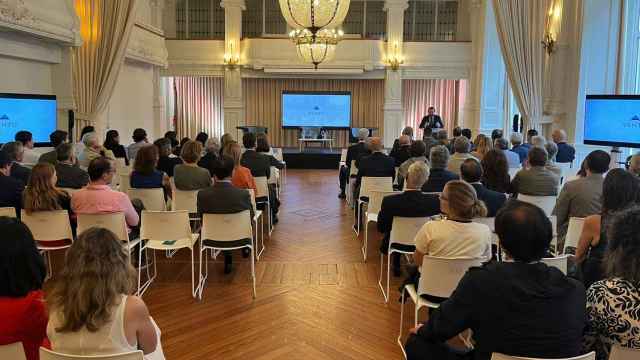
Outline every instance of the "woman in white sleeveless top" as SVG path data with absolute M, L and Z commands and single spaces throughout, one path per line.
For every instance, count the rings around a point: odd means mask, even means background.
M 106 355 L 133 351 L 139 349 L 148 354 L 154 352 L 159 341 L 155 326 L 144 303 L 139 297 L 131 296 L 135 279 L 135 273 L 120 242 L 113 233 L 105 229 L 91 228 L 80 235 L 67 252 L 61 277 L 47 298 L 50 316 L 46 334 L 51 342 L 52 350 L 66 354 L 79 355 Z

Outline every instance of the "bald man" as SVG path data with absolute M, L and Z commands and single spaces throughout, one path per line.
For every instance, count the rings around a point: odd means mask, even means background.
M 636 154 L 632 156 L 631 156 L 628 162 L 629 168 L 628 166 L 628 171 L 637 176 L 640 176 L 640 154 Z
M 357 163 L 358 172 L 357 175 L 356 185 L 359 189 L 362 177 L 395 177 L 395 163 L 393 158 L 384 154 L 383 150 L 384 150 L 381 138 L 377 137 L 371 137 L 369 143 L 369 150 L 373 153 L 370 155 L 361 157 Z
M 556 155 L 556 163 L 571 163 L 575 158 L 575 148 L 567 143 L 567 135 L 565 131 L 561 129 L 557 129 L 553 131 L 552 136 L 553 141 L 558 145 L 558 151 Z
M 397 149 L 393 149 L 390 154 L 391 157 L 394 158 L 396 168 L 399 167 L 404 161 L 408 160 L 411 156 L 410 148 L 411 146 L 411 138 L 406 135 L 402 135 L 399 139 L 399 145 Z

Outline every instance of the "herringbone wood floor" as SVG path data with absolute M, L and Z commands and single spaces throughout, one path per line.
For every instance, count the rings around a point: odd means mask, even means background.
M 248 263 L 235 254 L 234 273 L 224 276 L 221 261 L 211 262 L 209 278 L 201 301 L 194 300 L 190 293 L 189 256 L 184 250 L 171 260 L 159 253 L 159 276 L 143 297 L 162 332 L 163 348 L 168 359 L 399 359 L 402 355 L 396 342 L 399 314 L 396 291 L 392 289 L 392 301 L 386 306 L 377 284 L 379 271 L 379 235 L 372 224 L 368 263 L 364 264 L 360 250 L 361 242 L 351 229 L 353 218 L 351 211 L 337 196 L 337 172 L 328 170 L 289 170 L 282 194 L 282 204 L 279 223 L 266 243 L 266 249 L 257 265 L 257 299 L 252 301 Z M 408 320 L 405 330 L 412 324 Z M 407 305 L 410 315 L 413 308 Z

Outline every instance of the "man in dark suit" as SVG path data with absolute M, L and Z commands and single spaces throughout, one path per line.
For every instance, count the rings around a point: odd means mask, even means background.
M 340 179 L 339 177 L 341 192 L 338 198 L 345 198 L 346 196 L 345 191 L 349 176 L 351 172 L 351 165 L 352 161 L 358 161 L 362 156 L 371 154 L 366 144 L 366 140 L 369 134 L 369 130 L 365 128 L 361 128 L 358 132 L 358 143 L 352 145 L 348 148 L 345 162 L 345 166 L 340 170 Z
M 429 159 L 431 168 L 429 177 L 426 183 L 422 187 L 422 192 L 442 192 L 446 183 L 452 180 L 459 180 L 459 175 L 447 170 L 447 166 L 450 154 L 448 149 L 444 145 L 439 145 L 431 148 Z
M 505 203 L 507 198 L 505 194 L 488 189 L 480 182 L 483 172 L 481 164 L 475 159 L 466 159 L 461 166 L 461 175 L 462 179 L 471 185 L 475 190 L 479 199 L 484 202 L 488 210 L 487 217 L 494 217 L 499 209 L 502 208 Z
M 362 177 L 388 177 L 395 178 L 395 163 L 393 158 L 383 153 L 383 147 L 382 140 L 378 137 L 370 137 L 369 147 L 372 152 L 371 155 L 361 157 L 356 163 L 358 170 L 356 182 L 356 188 L 359 188 L 361 183 Z
M 387 254 L 388 250 L 390 234 L 392 229 L 393 218 L 396 216 L 409 217 L 425 217 L 440 214 L 439 197 L 433 194 L 425 194 L 421 192 L 421 188 L 426 181 L 429 175 L 429 170 L 425 162 L 415 162 L 409 168 L 404 193 L 387 196 L 383 199 L 377 222 L 378 231 L 384 234 L 380 249 L 383 254 Z M 393 270 L 394 276 L 400 276 L 401 272 L 400 267 L 400 254 L 394 253 L 391 259 L 393 266 Z M 399 248 L 403 245 L 397 245 Z
M 241 165 L 249 169 L 254 177 L 261 177 L 265 176 L 269 179 L 270 175 L 270 170 L 271 162 L 269 157 L 256 151 L 256 134 L 248 132 L 243 135 L 243 144 L 246 150 L 243 154 L 241 160 Z
M 253 219 L 254 211 L 249 192 L 245 189 L 236 188 L 231 183 L 231 178 L 234 166 L 234 160 L 226 156 L 222 156 L 214 165 L 213 170 L 215 182 L 213 186 L 200 190 L 197 195 L 197 206 L 199 214 L 228 214 L 241 212 L 249 209 Z M 231 272 L 232 268 L 232 257 L 230 251 L 224 251 L 225 264 L 224 273 L 227 274 Z M 251 243 L 251 239 L 238 240 L 243 243 Z
M 57 187 L 79 189 L 87 185 L 90 179 L 88 173 L 77 165 L 74 149 L 74 145 L 69 143 L 63 143 L 56 147 L 57 158 L 57 162 L 55 166 L 57 178 Z
M 2 147 L 2 149 L 13 163 L 11 170 L 11 177 L 12 177 L 20 181 L 25 185 L 28 183 L 31 173 L 31 169 L 20 164 L 23 160 L 24 152 L 24 148 L 23 144 L 18 141 L 5 143 Z
M 51 145 L 54 149 L 41 155 L 38 160 L 38 163 L 49 163 L 55 166 L 57 163 L 57 154 L 56 150 L 57 146 L 61 144 L 66 142 L 69 134 L 65 131 L 60 130 L 56 130 L 50 134 L 49 137 Z
M 565 131 L 560 129 L 553 130 L 552 137 L 553 141 L 557 144 L 558 150 L 555 160 L 558 163 L 571 163 L 575 158 L 575 148 L 567 143 L 567 135 Z
M 435 108 L 432 106 L 428 108 L 428 115 L 424 116 L 420 124 L 419 128 L 423 129 L 427 128 L 431 128 L 432 130 L 436 130 L 444 128 L 443 122 L 440 116 L 435 114 Z
M 22 193 L 24 189 L 24 184 L 20 181 L 10 176 L 12 168 L 13 162 L 4 150 L 0 152 L 0 207 L 11 207 L 15 208 L 17 216 L 20 216 L 20 212 L 22 200 Z
M 410 151 L 411 143 L 411 139 L 406 135 L 402 135 L 399 139 L 399 144 L 398 148 L 394 151 L 393 148 L 389 155 L 394 159 L 396 167 L 399 167 L 404 161 L 408 160 L 411 156 L 411 149 Z

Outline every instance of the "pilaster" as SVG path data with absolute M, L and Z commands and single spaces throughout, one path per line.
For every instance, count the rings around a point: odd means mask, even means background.
M 227 133 L 236 134 L 236 127 L 244 125 L 246 122 L 245 118 L 244 103 L 242 85 L 242 71 L 240 66 L 226 68 L 224 74 L 224 101 L 223 105 L 224 117 L 224 131 Z M 225 10 L 225 58 L 239 57 L 242 51 L 240 42 L 242 31 L 242 11 L 246 9 L 244 0 L 222 0 L 221 5 Z

